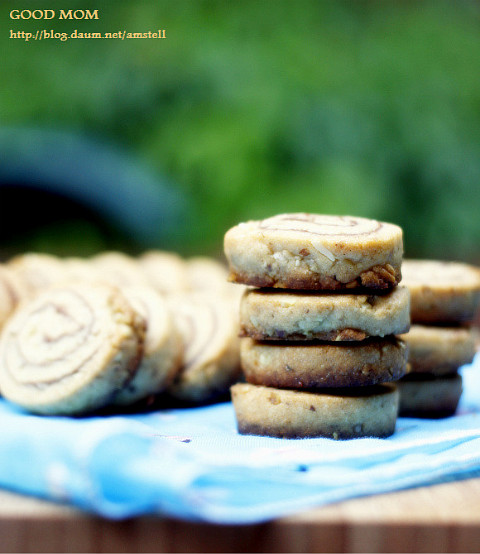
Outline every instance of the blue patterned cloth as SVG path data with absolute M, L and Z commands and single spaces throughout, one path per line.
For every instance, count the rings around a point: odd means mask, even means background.
M 387 439 L 360 439 L 345 441 L 318 439 L 291 440 L 238 435 L 232 404 L 224 403 L 207 407 L 173 410 L 138 415 L 78 418 L 32 416 L 4 401 L 0 400 L 0 486 L 12 490 L 68 503 L 108 518 L 116 519 L 145 514 L 162 514 L 189 520 L 239 524 L 260 522 L 331 502 L 480 474 L 480 354 L 473 364 L 462 368 L 464 390 L 457 416 L 439 420 L 399 418 L 395 434 Z

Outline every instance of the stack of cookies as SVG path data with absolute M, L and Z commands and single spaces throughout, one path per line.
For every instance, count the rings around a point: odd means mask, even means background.
M 295 438 L 320 436 L 341 439 L 370 436 L 387 437 L 395 431 L 399 397 L 395 382 L 406 373 L 407 347 L 396 335 L 408 331 L 410 323 L 408 289 L 399 286 L 403 248 L 402 230 L 394 225 L 362 218 L 295 213 L 279 215 L 265 220 L 242 223 L 230 229 L 225 235 L 224 248 L 230 271 L 230 281 L 256 287 L 245 290 L 240 307 L 241 363 L 246 383 L 238 383 L 230 387 L 239 433 Z
M 472 361 L 475 354 L 475 336 L 471 325 L 480 304 L 480 269 L 464 263 L 432 260 L 405 260 L 403 266 L 403 283 L 409 288 L 411 295 L 411 317 L 412 325 L 409 333 L 403 337 L 409 346 L 409 373 L 399 382 L 400 398 L 400 415 L 405 416 L 431 418 L 446 417 L 455 414 L 462 391 L 462 379 L 458 371 L 459 367 Z

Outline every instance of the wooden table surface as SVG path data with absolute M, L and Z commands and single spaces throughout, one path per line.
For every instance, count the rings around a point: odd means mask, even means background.
M 346 501 L 262 524 L 243 526 L 197 524 L 150 516 L 115 522 L 80 512 L 75 509 L 17 495 L 4 491 L 0 491 L 0 552 L 480 552 L 480 478 L 470 479 Z

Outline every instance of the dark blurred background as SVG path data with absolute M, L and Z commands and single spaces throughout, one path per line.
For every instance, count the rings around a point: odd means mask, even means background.
M 392 1 L 244 0 L 240 1 L 164 0 L 98 1 L 87 8 L 99 10 L 100 20 L 10 20 L 9 11 L 16 8 L 86 9 L 84 1 L 28 3 L 7 0 L 1 4 L 2 52 L 0 70 L 0 254 L 5 258 L 24 249 L 83 256 L 108 248 L 120 248 L 133 253 L 152 247 L 175 250 L 182 254 L 221 255 L 224 231 L 238 222 L 290 211 L 359 215 L 396 223 L 404 228 L 406 256 L 480 261 L 480 3 L 475 1 Z M 10 31 L 44 29 L 60 32 L 141 32 L 165 29 L 167 39 L 32 41 L 8 38 Z

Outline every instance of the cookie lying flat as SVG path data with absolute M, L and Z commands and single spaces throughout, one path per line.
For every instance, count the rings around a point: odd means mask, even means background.
M 428 326 L 413 324 L 408 333 L 401 336 L 409 346 L 409 364 L 411 373 L 427 373 L 432 375 L 439 376 L 455 373 L 460 366 L 472 362 L 476 351 L 475 342 L 475 336 L 473 330 L 468 328 Z
M 44 414 L 82 414 L 105 406 L 119 389 L 131 378 L 142 354 L 145 331 L 145 322 L 131 307 L 121 292 L 116 288 L 104 285 L 75 285 L 55 287 L 41 293 L 32 301 L 21 305 L 7 322 L 2 332 L 0 340 L 0 390 L 5 398 L 33 412 Z
M 411 293 L 411 318 L 413 323 L 452 323 L 469 322 L 473 320 L 480 305 L 480 269 L 471 265 L 455 262 L 447 262 L 431 260 L 404 260 L 402 268 L 403 279 L 401 284 L 408 287 Z
M 238 431 L 242 434 L 249 434 L 288 438 L 323 437 L 338 439 L 345 439 L 363 437 L 387 437 L 394 433 L 398 407 L 398 392 L 393 384 L 378 385 L 373 387 L 355 387 L 343 389 L 336 389 L 334 393 L 322 393 L 283 389 L 278 389 L 250 384 L 238 383 L 231 387 L 232 399 L 237 421 Z
M 409 303 L 409 294 L 406 288 L 400 286 L 385 294 L 379 295 L 355 294 L 315 294 L 304 292 L 248 289 L 243 296 L 240 307 L 240 332 L 242 336 L 249 336 L 257 340 L 287 339 L 292 340 L 318 339 L 322 340 L 357 341 L 370 336 L 380 337 L 407 332 L 410 326 Z
M 229 386 L 236 380 L 240 371 L 238 325 L 238 315 L 230 297 L 226 295 L 199 292 L 171 295 L 168 299 L 169 305 L 183 344 L 183 357 L 180 369 L 173 382 L 168 388 L 168 393 L 175 398 L 189 402 L 201 402 L 208 401 L 228 392 Z
M 363 386 L 398 380 L 405 375 L 408 351 L 405 342 L 392 337 L 382 339 L 369 339 L 359 342 L 331 343 L 319 342 L 260 342 L 247 338 L 241 340 L 241 362 L 244 375 L 248 383 L 283 388 L 299 388 Z
M 265 220 L 242 223 L 230 229 L 224 237 L 224 249 L 229 265 L 231 281 L 258 287 L 270 287 L 309 290 L 334 290 L 364 287 L 376 289 L 388 289 L 394 287 L 401 280 L 401 266 L 403 251 L 402 229 L 395 225 L 357 217 L 293 213 L 278 215 Z
M 454 414 L 457 408 L 462 392 L 462 379 L 460 375 L 456 374 L 442 377 L 430 378 L 427 376 L 422 377 L 414 375 L 402 378 L 397 384 L 400 395 L 399 415 L 403 417 L 434 418 L 448 417 Z
M 164 297 L 152 287 L 146 286 L 134 286 L 122 289 L 127 299 L 133 307 L 146 321 L 146 331 L 144 353 L 132 379 L 126 384 L 114 399 L 112 403 L 118 405 L 129 405 L 150 395 L 157 394 L 165 389 L 172 381 L 180 366 L 181 352 L 180 338 L 174 325 L 173 319 Z

